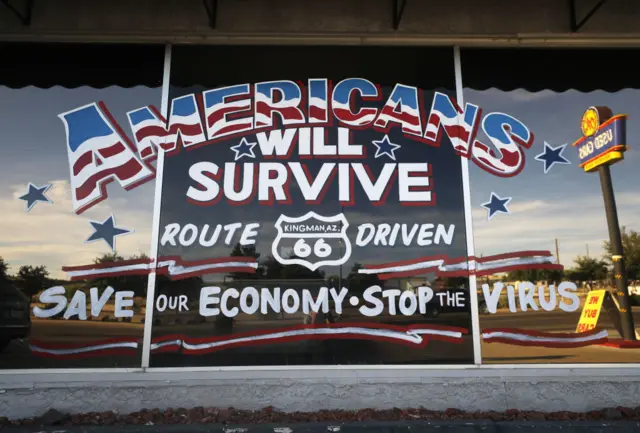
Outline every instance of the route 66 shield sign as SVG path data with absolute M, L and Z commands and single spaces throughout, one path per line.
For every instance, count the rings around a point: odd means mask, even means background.
M 331 266 L 342 265 L 349 259 L 352 250 L 350 241 L 346 234 L 349 224 L 343 213 L 328 217 L 322 216 L 311 211 L 304 215 L 299 217 L 280 216 L 274 225 L 278 233 L 272 244 L 272 254 L 274 258 L 284 265 L 298 264 L 314 271 L 323 266 Z

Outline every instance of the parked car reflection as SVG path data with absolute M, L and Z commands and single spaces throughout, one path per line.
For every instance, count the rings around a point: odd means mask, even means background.
M 9 281 L 0 281 L 0 351 L 6 348 L 13 340 L 26 338 L 30 335 L 31 329 L 31 321 L 29 311 L 30 305 L 29 298 L 22 293 L 15 285 Z

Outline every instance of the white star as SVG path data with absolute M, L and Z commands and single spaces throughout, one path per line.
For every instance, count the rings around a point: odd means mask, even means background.
M 243 137 L 240 142 L 240 143 L 230 148 L 235 152 L 234 162 L 241 158 L 248 155 L 251 159 L 256 157 L 254 153 L 253 149 L 258 143 L 250 143 Z
M 396 160 L 395 154 L 395 150 L 399 149 L 401 146 L 390 142 L 388 135 L 385 135 L 382 140 L 376 141 L 371 141 L 377 148 L 375 158 L 385 155 L 389 156 L 392 160 Z

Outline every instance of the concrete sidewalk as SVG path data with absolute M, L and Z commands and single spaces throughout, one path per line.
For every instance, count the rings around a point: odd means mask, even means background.
M 631 433 L 640 431 L 640 422 L 622 421 L 609 422 L 605 421 L 592 422 L 588 421 L 497 421 L 473 420 L 469 421 L 407 421 L 385 422 L 335 423 L 307 423 L 279 425 L 271 424 L 235 425 L 205 424 L 161 425 L 126 426 L 90 426 L 41 428 L 35 427 L 8 428 L 2 429 L 2 433 L 153 433 L 421 433 L 425 432 L 452 433 L 547 433 L 554 432 L 571 433 L 604 432 Z

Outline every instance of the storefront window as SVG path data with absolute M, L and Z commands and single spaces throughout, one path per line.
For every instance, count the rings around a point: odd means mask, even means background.
M 150 367 L 294 365 L 474 364 L 472 301 L 477 301 L 482 364 L 639 362 L 631 343 L 640 295 L 639 198 L 635 192 L 637 156 L 633 150 L 638 84 L 630 74 L 587 70 L 579 76 L 565 72 L 583 56 L 600 57 L 596 51 L 462 50 L 463 104 L 456 100 L 452 48 L 311 47 L 174 47 L 166 113 L 160 113 L 163 47 L 107 47 L 0 45 L 0 54 L 20 67 L 0 72 L 3 189 L 0 196 L 3 223 L 0 227 L 0 369 L 142 366 L 143 334 L 148 332 Z M 614 201 L 624 252 L 615 250 Z M 162 184 L 155 185 L 159 149 L 163 149 Z M 485 66 L 501 60 L 505 65 L 487 76 Z M 156 275 L 153 293 L 146 291 L 152 269 Z M 626 51 L 612 51 L 608 55 L 631 58 Z M 525 74 L 512 67 L 530 62 Z M 468 160 L 469 188 L 464 188 Z
M 150 248 L 154 168 L 141 163 L 129 132 L 127 112 L 142 105 L 160 103 L 160 78 L 162 74 L 162 47 L 140 47 L 138 55 L 123 61 L 120 55 L 133 54 L 131 48 L 93 47 L 24 45 L 2 47 L 3 59 L 15 66 L 0 71 L 0 128 L 2 132 L 0 166 L 3 182 L 0 192 L 1 225 L 0 230 L 0 310 L 0 368 L 139 367 L 146 303 L 147 278 L 143 276 L 103 276 L 98 278 L 76 272 L 87 265 L 109 265 L 116 261 L 132 258 L 143 259 Z M 155 64 L 155 73 L 137 75 Z M 137 184 L 135 191 L 125 191 Z
M 433 136 L 425 138 L 426 117 L 434 99 L 446 104 L 454 87 L 452 50 L 402 50 L 401 54 L 386 50 L 392 58 L 409 58 L 421 65 L 430 58 L 431 76 L 410 68 L 375 67 L 379 49 L 269 49 L 177 48 L 173 60 L 171 111 L 181 132 L 181 141 L 168 139 L 162 193 L 158 262 L 161 267 L 157 285 L 151 351 L 151 366 L 197 366 L 341 364 L 468 364 L 473 362 L 467 276 L 463 271 L 442 277 L 424 263 L 444 255 L 466 262 L 466 247 L 460 162 L 450 142 L 444 139 L 436 146 Z M 188 66 L 194 57 L 225 62 L 225 68 L 210 68 L 206 62 L 197 74 Z M 297 58 L 290 68 L 277 62 L 261 62 L 260 58 Z
M 617 289 L 608 225 L 598 168 L 588 172 L 598 152 L 621 152 L 624 159 L 609 165 L 624 248 L 632 315 L 637 324 L 637 287 L 640 246 L 637 242 L 640 226 L 637 164 L 640 160 L 633 146 L 638 133 L 637 120 L 640 116 L 638 81 L 633 81 L 622 66 L 610 71 L 580 63 L 579 59 L 596 59 L 604 53 L 590 51 L 468 50 L 462 52 L 464 99 L 489 111 L 507 113 L 521 120 L 526 129 L 479 121 L 473 147 L 470 175 L 475 254 L 480 264 L 477 281 L 483 363 L 612 363 L 639 362 L 637 351 L 618 348 L 625 309 L 620 304 L 624 292 Z M 626 142 L 624 138 L 624 116 L 613 117 L 603 128 L 603 136 L 593 135 L 574 145 L 586 134 L 580 126 L 598 127 L 583 122 L 583 113 L 592 106 L 609 108 L 613 111 L 602 122 L 612 115 L 626 114 Z M 487 258 L 499 253 L 511 253 L 509 265 L 497 273 L 486 268 Z M 634 57 L 625 51 L 609 51 L 607 57 L 622 62 Z M 486 74 L 486 64 L 499 60 L 503 66 L 490 78 Z M 494 129 L 504 130 L 503 140 L 493 140 L 487 135 Z M 629 151 L 615 147 L 629 144 Z M 526 72 L 516 66 L 528 64 Z M 581 145 L 590 142 L 591 151 Z

